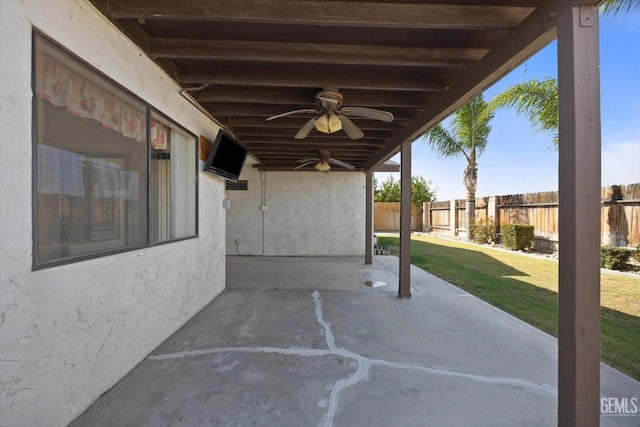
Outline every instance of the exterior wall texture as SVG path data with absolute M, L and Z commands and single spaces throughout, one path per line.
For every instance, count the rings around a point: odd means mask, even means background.
M 239 179 L 248 181 L 248 191 L 226 191 L 231 206 L 227 211 L 226 247 L 228 255 L 311 256 L 363 256 L 365 247 L 365 174 L 360 172 L 349 172 L 331 171 L 327 173 L 313 172 L 261 172 L 247 163 Z M 267 206 L 267 211 L 261 210 L 261 206 Z
M 225 288 L 225 213 L 222 208 L 224 181 L 204 173 L 199 175 L 199 237 L 182 241 L 32 272 L 32 112 L 31 61 L 32 29 L 37 29 L 146 101 L 194 134 L 214 138 L 219 128 L 179 94 L 179 87 L 88 3 L 81 0 L 2 0 L 0 4 L 0 91 L 0 149 L 0 292 L 0 337 L 1 425 L 62 426 L 70 422 L 165 339 Z

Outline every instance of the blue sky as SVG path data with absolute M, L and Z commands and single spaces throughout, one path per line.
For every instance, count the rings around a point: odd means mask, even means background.
M 605 16 L 600 19 L 601 108 L 602 132 L 602 185 L 640 183 L 640 9 L 626 15 Z M 551 147 L 549 135 L 540 133 L 536 134 L 526 118 L 509 109 L 502 109 L 497 111 L 491 123 L 492 127 L 488 145 L 479 160 L 477 197 L 558 190 L 558 152 Z M 442 159 L 423 142 L 419 140 L 413 144 L 412 174 L 421 176 L 437 187 L 437 200 L 461 199 L 465 197 L 462 174 L 467 162 L 463 159 Z M 557 50 L 554 42 L 484 92 L 487 100 L 511 85 L 535 78 L 557 77 Z M 376 179 L 380 184 L 389 174 L 376 173 Z M 393 158 L 399 162 L 399 155 Z

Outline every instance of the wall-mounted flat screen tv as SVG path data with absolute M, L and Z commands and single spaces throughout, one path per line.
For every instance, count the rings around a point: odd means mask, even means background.
M 236 183 L 240 174 L 248 151 L 248 149 L 229 134 L 220 129 L 215 141 L 211 144 L 210 151 L 204 170 L 222 177 Z

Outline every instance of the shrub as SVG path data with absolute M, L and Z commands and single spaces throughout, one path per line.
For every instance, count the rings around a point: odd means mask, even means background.
M 495 233 L 495 223 L 492 216 L 486 220 L 481 218 L 482 219 L 474 219 L 470 226 L 470 231 L 473 241 L 477 243 L 490 243 L 495 242 L 496 238 Z
M 601 267 L 604 268 L 614 270 L 627 270 L 627 263 L 631 255 L 631 253 L 628 249 L 620 247 L 610 246 L 605 246 L 601 248 Z
M 514 250 L 523 250 L 533 248 L 534 230 L 534 225 L 518 224 L 505 224 L 501 226 L 502 242 L 508 248 Z
M 640 263 L 640 244 L 639 244 L 635 251 L 631 254 L 631 256 L 636 262 Z

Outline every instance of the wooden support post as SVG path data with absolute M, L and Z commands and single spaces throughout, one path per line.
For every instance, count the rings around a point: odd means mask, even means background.
M 598 12 L 595 7 L 572 8 L 558 20 L 559 147 L 559 316 L 558 413 L 558 426 L 599 426 L 600 416 L 600 243 L 600 185 L 601 163 L 599 45 Z
M 374 178 L 374 173 L 373 168 L 365 172 L 366 178 L 366 182 L 365 189 L 366 193 L 365 202 L 366 206 L 365 211 L 365 265 L 372 264 L 373 246 L 373 236 L 374 232 L 373 221 L 373 210 L 374 204 L 373 200 L 374 190 L 373 186 Z
M 410 273 L 411 262 L 410 258 L 411 240 L 411 209 L 412 205 L 411 200 L 411 142 L 403 142 L 401 150 L 401 202 L 400 225 L 400 256 L 399 287 L 398 294 L 400 298 L 411 298 L 411 291 L 410 284 L 411 280 Z

